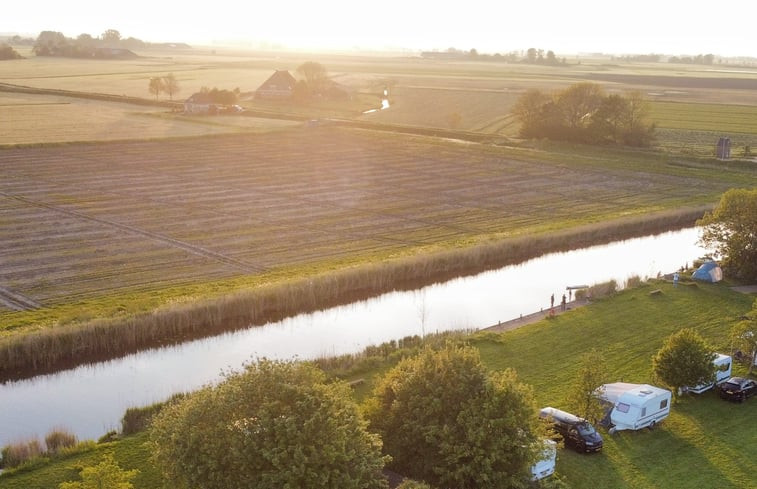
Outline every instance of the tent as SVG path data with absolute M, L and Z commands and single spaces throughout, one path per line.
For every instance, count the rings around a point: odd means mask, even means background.
M 721 281 L 723 277 L 722 269 L 719 266 L 716 261 L 708 261 L 704 263 L 693 273 L 692 278 L 697 280 L 715 283 Z

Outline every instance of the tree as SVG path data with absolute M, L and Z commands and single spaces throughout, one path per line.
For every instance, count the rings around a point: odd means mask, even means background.
M 60 50 L 64 48 L 67 44 L 68 40 L 62 33 L 53 31 L 42 31 L 35 42 L 33 49 L 33 52 L 38 56 L 51 56 L 58 55 Z
M 438 487 L 472 488 L 485 487 L 511 488 L 520 487 L 529 477 L 531 465 L 538 457 L 537 415 L 530 387 L 518 382 L 515 372 L 511 370 L 489 374 L 482 364 L 478 352 L 470 347 L 448 345 L 438 352 L 428 348 L 414 357 L 406 358 L 379 380 L 365 407 L 370 426 L 382 436 L 386 452 L 394 459 L 393 466 L 399 473 Z
M 521 124 L 520 135 L 524 137 L 534 137 L 541 133 L 541 130 L 544 124 L 544 106 L 551 100 L 550 96 L 538 89 L 532 88 L 526 91 L 517 101 L 513 109 L 513 113 L 519 120 Z
M 98 464 L 94 466 L 84 468 L 80 473 L 81 481 L 69 482 L 64 482 L 59 484 L 59 489 L 132 489 L 134 485 L 130 482 L 139 472 L 139 470 L 123 470 L 114 459 L 112 454 L 106 454 L 103 460 Z
M 590 128 L 595 139 L 599 141 L 608 140 L 615 143 L 621 143 L 623 139 L 622 135 L 625 128 L 626 121 L 628 120 L 629 104 L 628 100 L 617 94 L 612 94 L 603 98 L 599 107 L 592 118 Z
M 595 83 L 586 82 L 582 82 L 573 85 L 558 93 L 557 98 L 557 104 L 564 117 L 564 122 L 567 127 L 572 130 L 576 130 L 586 127 L 591 118 L 601 105 L 603 98 L 603 92 L 601 86 Z
M 302 363 L 263 360 L 247 366 L 242 372 L 226 374 L 223 382 L 215 387 L 207 387 L 164 409 L 153 421 L 150 437 L 155 460 L 172 487 L 215 489 L 247 489 L 253 487 L 327 488 L 385 488 L 387 483 L 381 473 L 385 460 L 381 455 L 381 443 L 379 437 L 368 433 L 347 385 L 343 383 L 326 383 L 325 374 L 313 366 Z
M 297 73 L 304 78 L 307 87 L 310 94 L 317 94 L 324 90 L 328 81 L 328 77 L 326 69 L 322 64 L 313 61 L 309 61 L 300 65 L 296 70 Z
M 535 48 L 529 48 L 527 51 L 526 58 L 528 63 L 532 63 L 530 64 L 536 63 L 537 55 L 537 49 Z
M 165 90 L 164 81 L 161 77 L 151 77 L 149 81 L 148 89 L 151 94 L 155 95 L 156 99 L 157 100 L 160 93 Z
M 595 394 L 597 388 L 606 383 L 607 377 L 607 368 L 606 361 L 603 355 L 595 349 L 581 356 L 577 378 L 571 388 L 568 401 L 571 408 L 576 414 L 593 424 L 597 424 L 604 415 L 604 410 L 599 400 Z
M 741 351 L 745 354 L 748 365 L 748 374 L 751 376 L 757 356 L 757 300 L 755 300 L 749 313 L 740 321 L 731 327 L 730 335 L 734 348 Z
M 170 73 L 163 77 L 162 81 L 163 85 L 163 91 L 169 95 L 169 99 L 172 100 L 173 94 L 178 93 L 180 89 L 178 81 L 173 73 Z
M 752 281 L 757 280 L 757 189 L 731 189 L 723 194 L 717 207 L 711 212 L 707 212 L 701 220 L 697 221 L 697 225 L 703 227 L 700 241 L 707 249 L 713 249 L 720 258 L 720 266 L 727 275 L 746 281 Z
M 19 53 L 14 50 L 11 46 L 0 44 L 0 60 L 20 59 L 23 57 Z
M 678 396 L 680 389 L 685 386 L 695 386 L 714 381 L 715 375 L 715 367 L 713 363 L 716 357 L 714 351 L 694 329 L 687 328 L 674 333 L 665 340 L 661 348 L 652 359 L 653 372 L 658 379 L 671 388 L 674 397 Z
M 110 44 L 118 44 L 121 39 L 121 35 L 119 31 L 114 29 L 109 29 L 102 33 L 101 37 L 103 42 Z

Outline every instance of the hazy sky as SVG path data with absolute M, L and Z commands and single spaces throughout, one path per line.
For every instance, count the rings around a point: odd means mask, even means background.
M 581 52 L 691 54 L 716 54 L 728 56 L 757 56 L 757 0 L 735 0 L 720 2 L 696 0 L 637 0 L 622 2 L 591 0 L 534 0 L 515 2 L 504 0 L 433 1 L 391 0 L 368 2 L 357 0 L 293 0 L 278 2 L 216 0 L 208 2 L 175 2 L 156 0 L 132 0 L 125 2 L 103 2 L 78 0 L 5 1 L 0 18 L 0 32 L 18 32 L 36 34 L 43 30 L 57 30 L 72 38 L 86 32 L 96 37 L 109 28 L 117 29 L 124 37 L 136 37 L 146 41 L 183 41 L 195 44 L 235 40 L 267 41 L 297 48 L 370 48 L 401 47 L 415 49 L 475 48 L 480 52 L 504 52 L 532 47 L 555 51 L 558 55 Z

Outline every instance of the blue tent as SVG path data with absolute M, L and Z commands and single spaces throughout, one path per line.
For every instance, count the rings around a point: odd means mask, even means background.
M 723 276 L 722 270 L 719 266 L 716 261 L 708 261 L 704 263 L 693 273 L 692 278 L 696 280 L 704 281 L 713 283 L 722 280 Z

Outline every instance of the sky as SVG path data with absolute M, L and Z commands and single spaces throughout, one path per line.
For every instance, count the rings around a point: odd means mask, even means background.
M 131 0 L 127 2 L 108 2 L 77 0 L 37 0 L 32 2 L 12 1 L 3 6 L 0 21 L 0 33 L 38 34 L 42 30 L 59 31 L 71 38 L 85 32 L 96 37 L 108 29 L 116 29 L 125 37 L 134 37 L 150 42 L 185 42 L 196 45 L 230 42 L 265 42 L 295 49 L 313 49 L 374 50 L 392 48 L 416 50 L 475 49 L 481 53 L 503 53 L 534 48 L 554 51 L 559 55 L 579 53 L 696 55 L 710 53 L 723 56 L 757 56 L 757 0 L 733 0 L 725 2 L 694 0 L 637 0 L 626 2 L 590 0 L 531 0 L 517 3 L 506 0 L 429 1 L 395 0 L 364 2 L 357 0 L 289 0 L 285 2 L 272 2 L 217 0 L 199 3 L 152 0 Z

